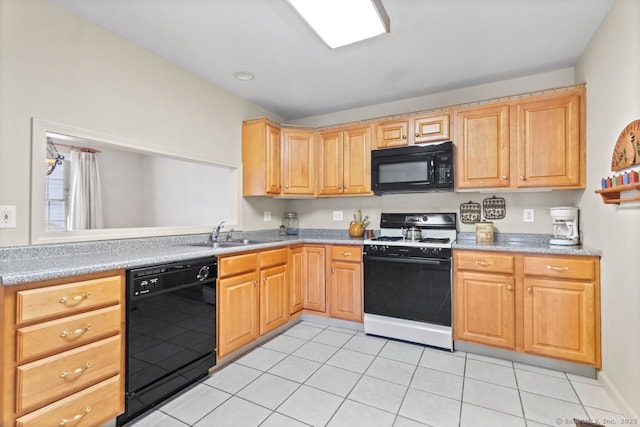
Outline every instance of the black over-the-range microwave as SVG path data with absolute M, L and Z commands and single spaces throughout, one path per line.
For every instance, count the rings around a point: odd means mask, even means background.
M 445 142 L 386 149 L 372 150 L 371 159 L 371 181 L 372 190 L 376 194 L 422 192 L 435 191 L 453 191 L 454 185 L 453 154 L 453 144 L 450 140 Z

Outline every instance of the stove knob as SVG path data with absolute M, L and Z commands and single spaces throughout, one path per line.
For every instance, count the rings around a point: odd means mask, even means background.
M 374 245 L 370 247 L 369 250 L 373 253 L 377 252 L 378 250 L 378 246 Z

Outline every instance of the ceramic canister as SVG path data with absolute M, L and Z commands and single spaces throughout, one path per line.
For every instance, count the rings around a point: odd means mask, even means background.
M 493 242 L 494 232 L 494 227 L 493 222 L 477 222 L 476 225 L 476 243 L 488 243 Z

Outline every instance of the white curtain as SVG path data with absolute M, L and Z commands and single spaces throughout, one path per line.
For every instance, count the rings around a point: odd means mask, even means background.
M 69 213 L 69 217 L 67 223 L 68 230 L 79 230 L 101 228 L 103 227 L 102 209 L 102 202 L 97 160 L 95 154 L 74 149 L 72 149 L 70 163 L 71 168 L 70 173 L 71 178 L 70 182 Z

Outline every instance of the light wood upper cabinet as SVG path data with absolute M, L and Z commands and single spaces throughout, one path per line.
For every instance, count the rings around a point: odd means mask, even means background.
M 285 129 L 282 136 L 283 158 L 283 183 L 282 194 L 287 195 L 301 195 L 312 196 L 316 194 L 316 162 L 314 138 L 314 131 Z
M 320 133 L 318 137 L 319 158 L 318 195 L 341 195 L 372 194 L 370 187 L 371 126 L 332 130 Z
M 376 135 L 375 148 L 378 149 L 405 146 L 409 144 L 408 133 L 408 120 L 403 120 L 399 121 L 395 121 L 376 123 Z
M 416 144 L 429 142 L 450 140 L 450 114 L 441 114 L 415 117 L 413 121 L 414 129 L 414 143 Z
M 580 122 L 581 118 L 580 97 L 577 93 L 546 96 L 542 99 L 534 99 L 530 101 L 519 101 L 515 107 L 515 112 L 517 123 L 517 162 L 518 168 L 517 187 L 521 188 L 540 187 L 584 187 L 584 170 L 582 158 Z
M 510 187 L 509 107 L 506 103 L 487 106 L 471 108 L 455 111 L 454 122 L 456 127 L 455 136 L 456 160 L 456 188 Z
M 280 128 L 264 120 L 257 121 L 243 124 L 242 133 L 243 192 L 243 196 L 250 196 L 279 195 L 281 191 L 282 180 L 281 175 L 282 164 L 281 159 L 281 132 Z

